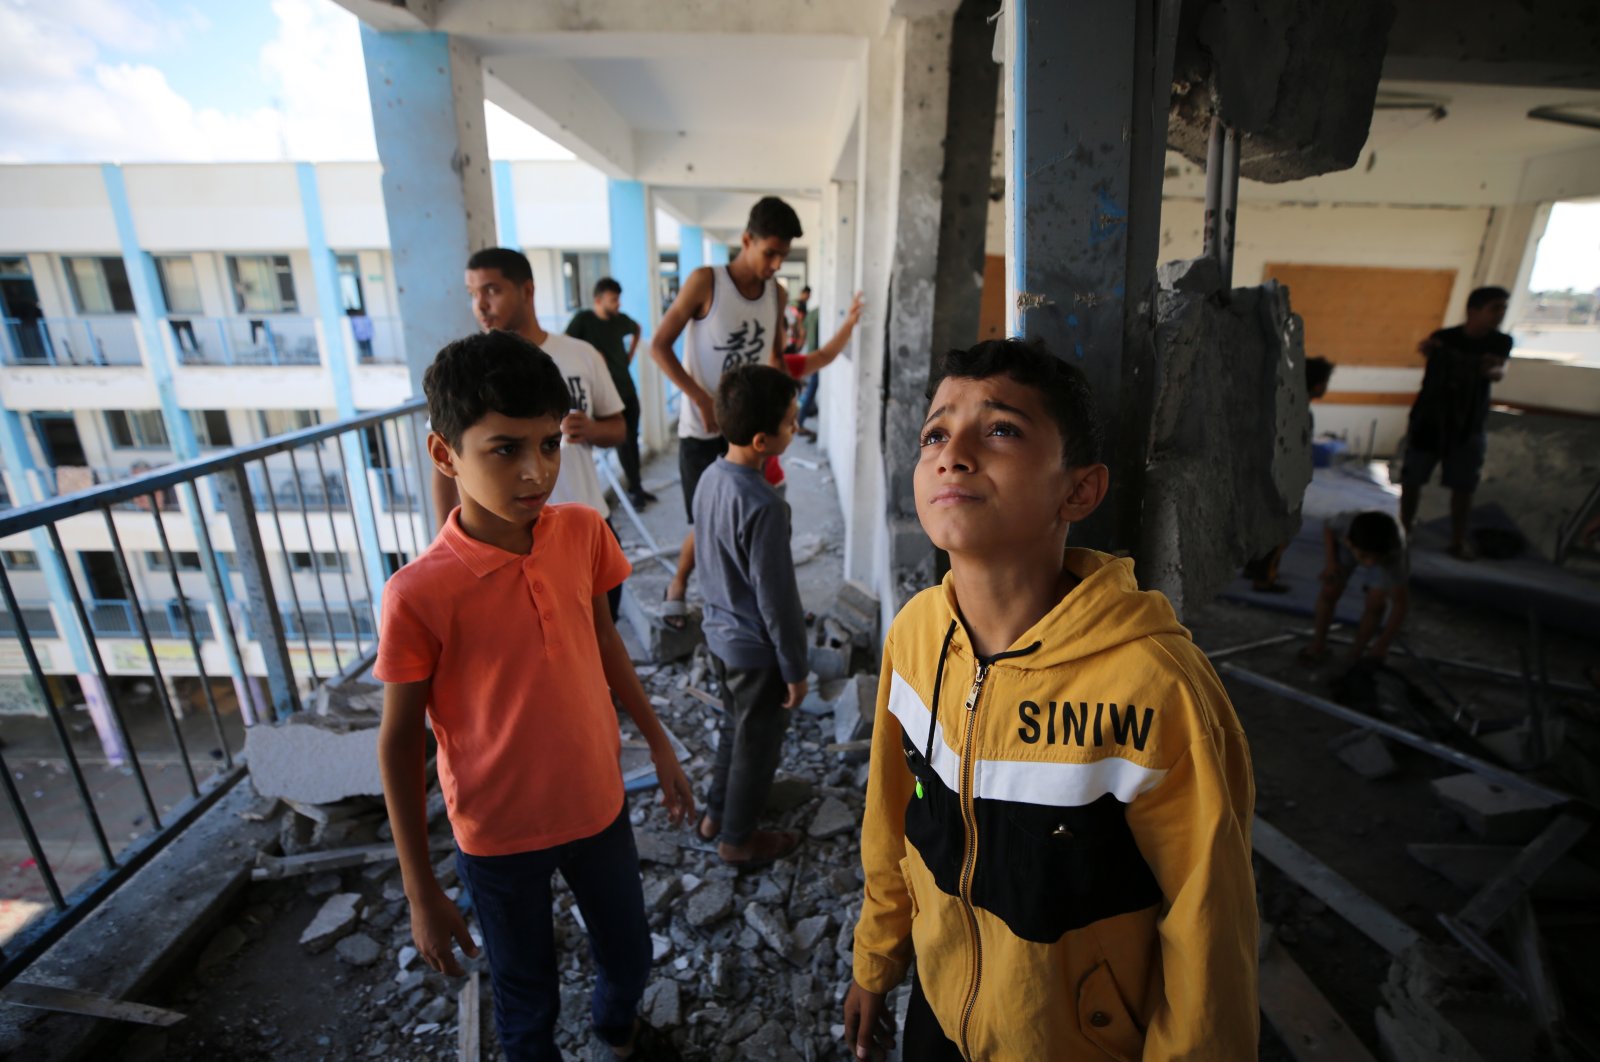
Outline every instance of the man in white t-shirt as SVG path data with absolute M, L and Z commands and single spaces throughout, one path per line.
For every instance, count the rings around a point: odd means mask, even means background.
M 624 405 L 601 355 L 592 345 L 572 337 L 543 330 L 537 319 L 531 265 L 525 255 L 513 249 L 491 248 L 473 253 L 466 266 L 465 283 L 476 319 L 484 331 L 498 329 L 514 332 L 540 348 L 556 362 L 571 391 L 572 411 L 562 420 L 563 458 L 558 479 L 549 499 L 550 503 L 583 503 L 596 509 L 607 518 L 610 512 L 593 459 L 592 447 L 613 448 L 625 439 Z M 435 469 L 432 482 L 437 525 L 441 527 L 458 500 L 454 481 Z M 621 595 L 620 586 L 609 594 L 614 618 Z

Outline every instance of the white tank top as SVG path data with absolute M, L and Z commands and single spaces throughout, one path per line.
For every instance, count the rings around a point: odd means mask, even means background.
M 747 299 L 739 291 L 725 265 L 712 268 L 714 282 L 711 308 L 705 319 L 689 321 L 684 347 L 684 366 L 689 376 L 709 393 L 715 395 L 724 372 L 741 365 L 762 363 L 768 359 L 774 343 L 773 331 L 777 323 L 777 294 L 775 281 L 765 281 L 762 293 L 755 299 Z M 679 437 L 707 439 L 719 437 L 717 432 L 707 430 L 697 406 L 685 398 L 680 403 Z

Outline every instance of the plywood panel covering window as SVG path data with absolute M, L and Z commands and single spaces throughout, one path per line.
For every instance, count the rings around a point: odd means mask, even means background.
M 1420 368 L 1423 362 L 1416 352 L 1418 342 L 1443 325 L 1456 275 L 1455 270 L 1435 270 L 1268 263 L 1264 275 L 1290 287 L 1291 307 L 1304 319 L 1307 354 L 1327 357 L 1336 364 Z

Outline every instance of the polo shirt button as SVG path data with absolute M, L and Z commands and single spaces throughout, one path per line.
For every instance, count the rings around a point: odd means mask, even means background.
M 547 622 L 553 622 L 553 613 L 547 612 L 543 614 L 543 619 Z
M 1111 1024 L 1111 1019 L 1109 1015 L 1102 1011 L 1094 1011 L 1090 1017 L 1090 1024 L 1095 1027 L 1099 1028 L 1103 1028 Z
M 542 582 L 536 581 L 533 585 L 534 592 L 539 593 L 543 592 L 544 588 Z

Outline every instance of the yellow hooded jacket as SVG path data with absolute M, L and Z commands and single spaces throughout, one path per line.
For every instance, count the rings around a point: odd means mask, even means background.
M 902 981 L 914 952 L 922 988 L 944 1032 L 970 1060 L 1243 1060 L 1257 1057 L 1257 917 L 1249 835 L 1254 796 L 1248 749 L 1237 718 L 1213 669 L 1161 594 L 1138 590 L 1131 560 L 1071 548 L 1066 565 L 1082 581 L 1008 651 L 979 660 L 957 614 L 951 580 L 918 594 L 897 616 L 886 641 L 873 739 L 862 845 L 866 897 L 855 933 L 854 979 L 867 990 L 884 993 Z

